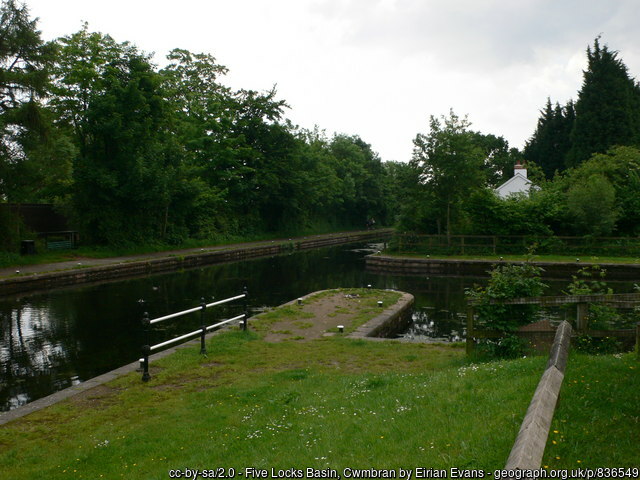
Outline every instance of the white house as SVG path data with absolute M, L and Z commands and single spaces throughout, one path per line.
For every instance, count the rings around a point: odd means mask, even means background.
M 533 185 L 531 181 L 527 177 L 527 170 L 525 166 L 521 165 L 519 161 L 514 167 L 514 176 L 495 189 L 496 194 L 502 198 L 506 198 L 510 195 L 520 193 L 528 194 Z

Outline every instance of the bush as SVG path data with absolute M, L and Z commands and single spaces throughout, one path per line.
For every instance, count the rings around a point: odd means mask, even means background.
M 499 303 L 491 303 L 515 298 L 537 296 L 541 295 L 547 286 L 541 281 L 540 276 L 542 269 L 529 263 L 518 265 L 508 264 L 494 267 L 490 274 L 490 278 L 487 287 L 477 286 L 473 289 L 467 289 L 466 296 L 479 302 L 476 307 L 479 323 L 485 327 L 507 333 L 515 331 L 521 326 L 532 322 L 538 310 L 538 305 L 506 305 Z

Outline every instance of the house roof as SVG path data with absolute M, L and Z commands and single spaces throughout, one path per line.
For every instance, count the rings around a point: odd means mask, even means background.
M 531 180 L 530 180 L 518 172 L 516 170 L 516 172 L 513 177 L 512 177 L 501 185 L 496 188 L 496 192 L 499 192 L 519 180 L 524 181 L 524 185 L 532 185 L 532 184 Z

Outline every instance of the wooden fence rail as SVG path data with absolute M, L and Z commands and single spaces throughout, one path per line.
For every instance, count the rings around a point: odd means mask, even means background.
M 629 294 L 610 294 L 551 296 L 525 297 L 501 300 L 491 300 L 488 304 L 517 305 L 532 305 L 549 306 L 576 305 L 576 314 L 575 329 L 577 333 L 589 335 L 593 337 L 631 337 L 636 336 L 636 348 L 640 354 L 640 321 L 636 329 L 594 330 L 589 329 L 588 321 L 589 305 L 593 303 L 600 303 L 615 306 L 619 308 L 632 308 L 640 306 L 640 293 L 631 293 Z M 495 330 L 481 329 L 475 330 L 475 309 L 480 305 L 480 301 L 476 299 L 468 299 L 467 318 L 466 351 L 470 355 L 474 349 L 476 339 L 487 338 L 502 338 L 503 333 Z
M 585 237 L 563 236 L 523 235 L 433 235 L 401 233 L 395 235 L 390 244 L 391 250 L 403 252 L 459 254 L 525 254 L 530 246 L 535 245 L 535 253 L 542 254 L 555 254 L 600 255 L 611 254 L 616 255 L 623 254 L 633 256 L 640 256 L 640 237 Z
M 546 367 L 534 394 L 506 464 L 505 470 L 536 470 L 540 469 L 549 431 L 560 391 L 568 358 L 572 329 L 568 322 L 563 321 L 557 330 Z M 511 478 L 522 478 L 517 475 Z

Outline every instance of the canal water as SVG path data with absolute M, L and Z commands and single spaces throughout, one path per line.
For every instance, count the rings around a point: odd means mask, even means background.
M 0 360 L 2 367 L 0 374 L 0 410 L 7 411 L 136 360 L 140 357 L 141 346 L 146 342 L 140 319 L 146 310 L 151 318 L 198 306 L 203 298 L 208 302 L 240 294 L 246 285 L 249 292 L 249 310 L 253 314 L 317 290 L 342 287 L 361 287 L 370 284 L 375 288 L 397 289 L 411 293 L 416 299 L 413 316 L 414 323 L 405 336 L 444 341 L 455 341 L 464 339 L 465 311 L 464 290 L 476 283 L 484 283 L 486 279 L 465 277 L 398 276 L 374 274 L 366 271 L 364 257 L 381 247 L 377 244 L 353 244 L 344 246 L 297 252 L 287 255 L 206 267 L 109 283 L 54 290 L 46 293 L 0 298 Z M 155 325 L 151 344 L 157 343 L 199 328 L 200 322 L 198 313 Z M 242 301 L 207 310 L 208 323 L 242 313 L 244 308 Z

